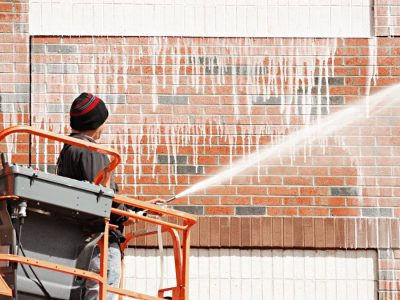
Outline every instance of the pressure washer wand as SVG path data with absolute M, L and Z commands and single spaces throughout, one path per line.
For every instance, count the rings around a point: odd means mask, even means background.
M 168 203 L 176 199 L 178 197 L 174 196 L 171 198 L 166 200 L 165 203 Z
M 164 203 L 159 203 L 159 205 L 165 205 L 170 202 L 171 202 L 177 198 L 178 197 L 174 196 L 173 197 L 166 200 L 165 201 Z M 135 213 L 145 216 L 146 216 L 148 212 L 148 210 L 141 210 Z

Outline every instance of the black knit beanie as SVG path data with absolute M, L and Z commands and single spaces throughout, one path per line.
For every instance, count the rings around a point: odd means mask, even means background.
M 89 93 L 81 93 L 73 102 L 71 106 L 70 113 L 70 127 L 78 131 L 94 130 L 101 126 L 107 119 L 109 114 L 105 104 L 101 99 Z

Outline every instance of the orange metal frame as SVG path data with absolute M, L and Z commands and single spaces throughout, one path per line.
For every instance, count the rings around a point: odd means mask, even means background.
M 108 242 L 109 228 L 113 226 L 109 223 L 109 219 L 105 219 L 105 223 L 104 234 L 98 245 L 101 253 L 101 265 L 99 274 L 80 269 L 73 268 L 58 264 L 17 255 L 7 254 L 0 254 L 0 261 L 6 261 L 31 265 L 37 267 L 91 279 L 99 282 L 99 300 L 105 300 L 107 293 L 112 293 L 137 299 L 162 299 L 166 291 L 172 291 L 172 296 L 173 300 L 183 300 L 188 299 L 189 267 L 190 243 L 190 229 L 197 221 L 194 216 L 183 212 L 148 203 L 125 196 L 117 195 L 112 200 L 116 202 L 144 209 L 155 215 L 162 216 L 169 216 L 179 221 L 182 225 L 147 216 L 143 216 L 113 208 L 111 210 L 112 213 L 121 215 L 141 221 L 147 222 L 161 226 L 161 230 L 170 234 L 173 242 L 173 246 L 175 262 L 176 286 L 166 288 L 159 290 L 157 296 L 153 296 L 135 292 L 120 288 L 111 287 L 107 283 L 107 272 Z M 113 157 L 109 165 L 99 172 L 95 178 L 95 183 L 105 182 L 109 178 L 111 173 L 117 166 L 121 160 L 119 153 L 100 145 L 69 137 L 26 126 L 12 126 L 0 132 L 0 141 L 10 134 L 17 133 L 26 133 L 61 142 L 81 147 L 109 155 Z M 121 246 L 124 251 L 129 243 L 132 239 L 142 236 L 156 233 L 155 229 L 126 235 L 126 242 Z M 12 296 L 12 290 L 0 275 L 0 295 Z M 14 195 L 0 197 L 1 200 L 16 198 Z M 178 232 L 182 230 L 182 244 Z

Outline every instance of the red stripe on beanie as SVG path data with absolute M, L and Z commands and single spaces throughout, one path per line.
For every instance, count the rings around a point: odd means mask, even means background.
M 93 95 L 88 93 L 84 100 L 81 101 L 81 102 L 74 106 L 74 109 L 78 109 L 83 106 L 87 104 L 91 99 L 93 96 Z
M 84 110 L 76 112 L 77 111 L 72 111 L 71 110 L 70 115 L 75 117 L 76 116 L 81 116 L 89 112 L 95 108 L 99 102 L 99 98 L 97 97 L 95 97 L 94 101 L 86 108 Z M 88 101 L 84 102 L 87 103 Z M 91 96 L 89 99 L 90 100 Z M 83 105 L 78 105 L 81 106 Z M 76 108 L 78 108 L 77 106 Z

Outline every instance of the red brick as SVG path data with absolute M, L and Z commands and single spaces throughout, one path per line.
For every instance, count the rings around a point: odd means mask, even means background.
M 218 158 L 214 156 L 201 156 L 197 158 L 198 162 L 198 164 L 203 165 L 212 164 L 210 165 L 217 164 L 218 160 Z
M 366 219 L 356 219 L 355 225 L 356 231 L 356 248 L 367 248 L 367 226 Z
M 272 245 L 272 218 L 268 217 L 262 217 L 261 220 L 261 238 L 262 246 L 265 247 L 271 247 Z
M 331 95 L 348 95 L 346 94 L 354 95 L 359 94 L 359 88 L 357 87 L 352 87 L 348 86 L 350 87 L 330 87 L 329 91 Z M 354 63 L 356 63 L 355 61 Z
M 256 183 L 258 184 L 269 185 L 277 185 L 282 184 L 282 177 L 280 176 L 273 176 L 267 175 L 269 176 L 254 176 L 252 180 Z
M 208 215 L 232 215 L 234 214 L 234 210 L 233 207 L 227 206 L 206 206 L 205 209 L 205 213 Z
M 295 205 L 301 206 L 305 206 L 314 205 L 314 201 L 313 197 L 285 197 L 287 198 L 283 198 L 283 204 L 286 206 L 297 206 Z
M 304 187 L 300 189 L 300 195 L 305 196 L 324 196 L 329 194 L 327 188 L 310 188 Z
M 206 193 L 209 195 L 235 195 L 236 193 L 236 189 L 235 187 L 227 186 L 213 186 L 215 187 L 210 187 L 206 189 Z
M 226 205 L 248 205 L 251 203 L 250 198 L 251 197 L 245 196 L 221 196 L 221 204 Z
M 375 36 L 389 36 L 389 31 L 390 33 L 389 27 L 375 27 Z
M 303 237 L 305 247 L 314 247 L 315 245 L 315 233 L 314 220 L 311 218 L 303 218 L 303 231 L 304 239 Z
M 346 226 L 345 219 L 334 219 L 335 237 L 335 244 L 334 242 L 335 247 L 340 248 L 345 248 L 346 246 Z
M 315 198 L 315 203 L 316 205 L 331 206 L 344 206 L 346 202 L 346 199 L 343 197 L 325 197 L 323 198 Z
M 325 226 L 325 246 L 328 248 L 333 248 L 338 246 L 336 245 L 335 244 L 335 234 L 334 219 L 332 218 L 326 218 L 325 221 L 324 228 Z
M 327 185 L 328 186 L 339 186 L 344 185 L 344 178 L 342 177 L 317 177 L 319 178 L 315 178 L 315 183 L 318 187 L 319 185 L 323 186 Z
M 247 187 L 238 187 L 237 189 L 237 193 L 240 195 L 258 195 L 262 194 L 263 195 L 267 195 L 268 193 L 268 189 L 265 187 L 253 187 L 249 186 Z
M 230 221 L 230 246 L 233 247 L 240 247 L 241 245 L 241 239 L 242 235 L 241 228 L 241 218 L 236 217 L 232 217 Z
M 28 13 L 29 9 L 29 5 L 27 3 L 25 4 L 15 4 L 15 12 L 20 13 Z
M 267 208 L 268 215 L 273 216 L 289 216 L 298 215 L 298 209 L 294 207 L 271 207 Z
M 241 246 L 247 248 L 251 246 L 251 237 L 252 233 L 251 226 L 251 218 L 247 217 L 242 217 L 241 220 Z
M 387 270 L 393 269 L 395 266 L 395 262 L 393 260 L 389 260 L 379 259 L 378 264 L 380 270 L 386 269 Z
M 191 196 L 190 199 L 190 204 L 199 205 L 215 205 L 219 203 L 219 197 L 217 196 Z
M 314 219 L 314 233 L 315 243 L 315 247 L 320 248 L 325 248 L 325 239 L 326 235 L 325 228 L 325 224 L 323 219 L 317 218 L 319 219 Z
M 154 247 L 158 245 L 158 236 L 157 234 L 154 234 L 146 236 L 146 246 Z M 153 226 L 148 223 L 146 223 L 146 229 L 148 229 Z M 165 236 L 164 234 L 163 236 Z
M 220 220 L 220 241 L 221 247 L 226 247 L 230 246 L 230 218 L 226 217 L 221 217 Z
M 139 237 L 135 239 L 136 245 L 146 245 L 146 237 Z M 142 230 L 146 228 L 146 223 L 144 222 L 140 222 L 140 221 L 136 223 L 135 230 L 140 231 L 138 230 Z
M 192 225 L 191 233 L 191 237 L 190 242 L 191 240 L 191 246 L 198 247 L 200 243 L 199 244 L 200 238 L 200 234 L 199 230 L 200 228 L 199 223 L 199 219 L 198 221 L 193 227 Z
M 377 223 L 378 220 L 374 218 L 368 218 L 367 220 L 366 218 L 367 238 L 367 245 L 372 248 L 376 248 L 378 245 L 378 238 L 377 234 L 379 229 L 378 222 Z
M 256 205 L 278 205 L 282 204 L 281 197 L 275 196 L 277 197 L 270 197 L 266 196 L 264 197 L 259 197 L 253 196 L 253 204 Z
M 286 185 L 312 185 L 313 183 L 313 178 L 311 177 L 284 177 L 283 184 Z
M 13 4 L 11 3 L 0 3 L 0 12 L 12 12 L 13 10 Z M 0 19 L 2 19 L 1 17 Z
M 167 191 L 169 190 L 162 186 L 151 185 L 153 186 L 143 186 L 143 193 L 150 195 L 165 195 L 169 196 L 170 195 L 170 191 Z
M 391 243 L 391 247 L 394 248 L 400 248 L 400 223 L 398 220 L 392 219 L 391 222 Z
M 275 175 L 297 175 L 297 170 L 295 167 L 291 167 L 287 166 L 289 167 L 269 167 L 268 170 L 268 174 Z
M 277 247 L 282 247 L 283 245 L 283 218 L 278 218 L 280 217 L 276 218 L 273 218 L 272 221 L 272 246 Z
M 378 238 L 378 243 L 379 247 L 384 248 L 390 248 L 391 246 L 391 230 L 390 219 L 384 218 L 378 220 L 378 235 L 377 240 Z
M 345 177 L 344 184 L 342 185 L 347 186 L 356 186 L 358 184 L 359 180 L 357 177 L 347 177 L 346 179 Z
M 338 76 L 358 76 L 360 72 L 359 73 L 359 68 L 355 67 L 347 67 L 337 66 L 335 69 L 335 75 Z
M 13 31 L 13 24 L 2 23 L 1 25 L 0 23 L 0 32 L 3 33 L 12 33 Z M 11 51 L 6 51 L 6 49 L 3 49 L 7 47 L 6 45 L 2 45 L 2 52 L 13 52 Z M 10 46 L 12 46 L 11 44 Z
M 283 244 L 285 248 L 288 248 L 293 247 L 293 241 L 294 237 L 293 230 L 293 218 L 284 218 L 283 221 L 284 221 L 283 226 Z
M 365 39 L 349 38 L 347 39 L 345 39 L 345 46 L 368 46 L 368 41 Z
M 210 218 L 210 242 L 209 246 L 212 247 L 219 247 L 220 245 L 220 218 L 216 217 L 212 217 L 214 218 Z
M 300 207 L 299 210 L 299 216 L 328 216 L 329 214 L 329 209 L 327 208 L 308 207 Z
M 334 216 L 359 216 L 360 214 L 360 209 L 358 208 L 331 208 L 331 215 Z
M 261 239 L 262 232 L 261 229 L 261 218 L 256 217 L 252 217 L 254 218 L 251 218 L 251 246 L 254 247 L 260 247 L 262 246 Z
M 359 54 L 359 49 L 358 47 L 356 48 L 338 48 L 336 51 L 336 55 L 341 56 L 354 56 Z
M 210 218 L 206 217 L 203 217 L 198 220 L 199 228 L 199 246 L 202 247 L 209 247 L 210 245 Z

